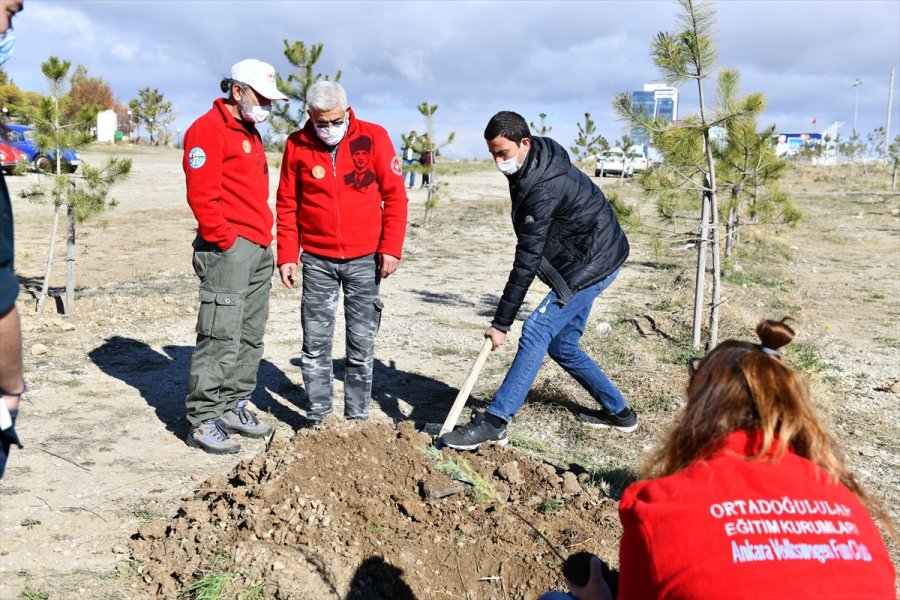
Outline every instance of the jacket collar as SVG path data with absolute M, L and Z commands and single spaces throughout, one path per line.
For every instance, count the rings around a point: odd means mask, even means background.
M 742 457 L 756 456 L 760 451 L 762 447 L 763 437 L 762 432 L 758 430 L 737 430 L 727 436 L 721 449 L 718 453 L 728 453 L 735 454 Z M 776 435 L 769 450 L 763 458 L 769 459 L 774 457 L 776 449 L 778 448 L 779 442 L 778 436 Z M 792 448 L 788 445 L 787 452 L 793 452 Z
M 247 132 L 250 126 L 255 129 L 255 127 L 238 119 L 229 111 L 224 98 L 219 98 L 214 101 L 213 108 L 217 110 L 225 125 L 230 128 L 240 130 Z

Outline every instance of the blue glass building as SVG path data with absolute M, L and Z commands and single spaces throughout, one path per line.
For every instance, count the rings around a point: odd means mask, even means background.
M 643 110 L 646 114 L 655 118 L 664 117 L 669 123 L 678 119 L 678 89 L 662 84 L 644 84 L 643 90 L 632 92 L 632 107 L 637 110 Z M 643 147 L 645 154 L 649 154 L 649 139 L 640 131 L 634 128 L 630 133 L 634 141 L 634 145 Z

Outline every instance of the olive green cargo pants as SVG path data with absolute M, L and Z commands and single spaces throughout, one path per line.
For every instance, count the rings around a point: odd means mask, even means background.
M 198 237 L 194 242 L 193 267 L 200 280 L 200 305 L 196 329 L 196 345 L 192 355 L 189 378 L 189 392 L 186 398 L 187 419 L 193 427 L 210 418 L 216 418 L 235 406 L 239 400 L 249 397 L 255 388 L 258 368 L 263 352 L 263 340 L 269 309 L 269 299 L 274 262 L 272 250 L 238 237 L 233 246 L 224 252 Z

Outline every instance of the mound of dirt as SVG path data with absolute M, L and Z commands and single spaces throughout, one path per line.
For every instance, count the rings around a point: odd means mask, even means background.
M 472 453 L 431 450 L 431 439 L 407 422 L 395 427 L 376 422 L 335 422 L 319 430 L 303 430 L 289 440 L 276 434 L 264 452 L 239 464 L 228 474 L 217 474 L 202 484 L 191 499 L 185 500 L 171 520 L 148 523 L 132 539 L 132 555 L 141 570 L 143 590 L 160 597 L 172 598 L 210 575 L 224 575 L 225 598 L 251 590 L 266 598 L 468 598 L 533 598 L 550 589 L 565 589 L 559 572 L 563 558 L 576 551 L 589 550 L 614 563 L 620 532 L 615 502 L 591 482 L 591 476 L 575 465 L 565 470 L 515 451 L 491 446 Z M 464 459 L 463 475 L 446 473 L 460 466 L 458 458 Z

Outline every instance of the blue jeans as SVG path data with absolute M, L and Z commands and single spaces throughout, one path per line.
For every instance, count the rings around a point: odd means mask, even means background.
M 416 175 L 415 171 L 408 170 L 408 165 L 411 165 L 417 163 L 417 161 L 410 159 L 403 159 L 403 177 L 405 183 L 407 173 L 409 173 L 409 177 L 408 188 L 412 189 L 414 186 Z
M 587 390 L 592 397 L 611 413 L 618 413 L 626 407 L 626 402 L 620 392 L 591 357 L 581 349 L 580 342 L 594 300 L 613 282 L 620 270 L 616 270 L 604 280 L 578 292 L 565 304 L 560 304 L 558 295 L 552 290 L 524 323 L 517 353 L 506 376 L 486 411 L 509 422 L 522 405 L 547 354 Z

